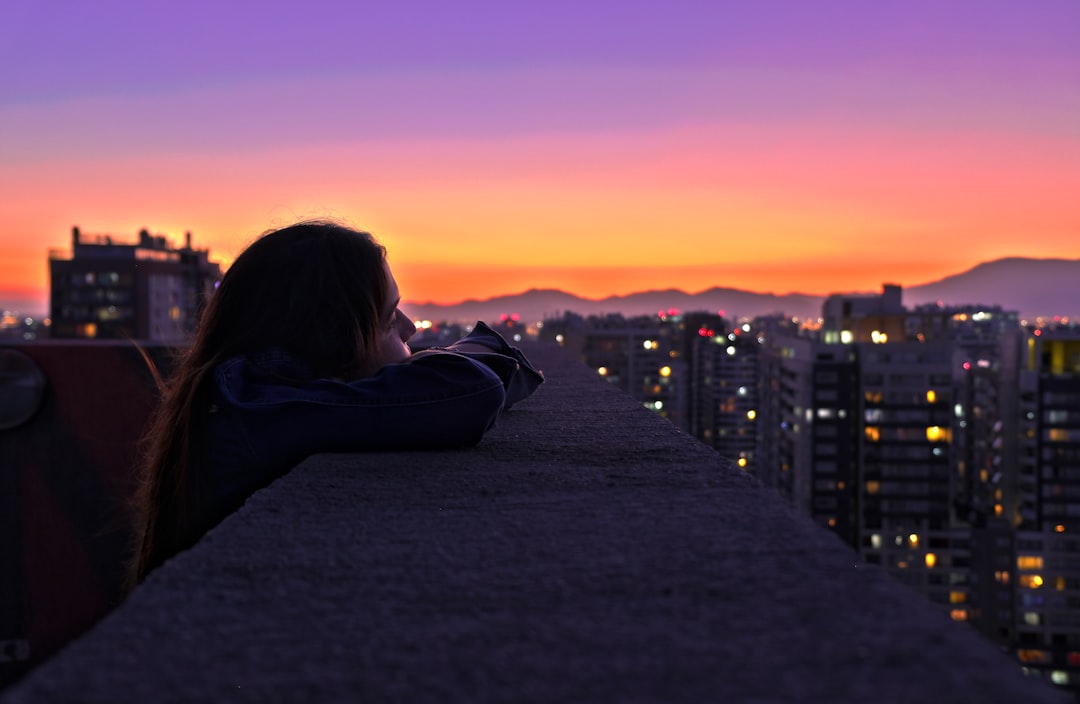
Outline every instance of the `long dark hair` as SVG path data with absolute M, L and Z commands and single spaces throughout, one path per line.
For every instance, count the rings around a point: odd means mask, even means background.
M 318 377 L 354 377 L 374 352 L 380 317 L 388 296 L 389 281 L 385 264 L 385 249 L 369 234 L 331 222 L 309 221 L 265 233 L 236 258 L 210 299 L 200 319 L 192 346 L 181 355 L 174 374 L 164 386 L 161 400 L 146 437 L 144 470 L 135 498 L 135 554 L 128 577 L 129 590 L 142 581 L 150 571 L 176 553 L 191 546 L 211 526 L 201 525 L 193 477 L 207 450 L 206 422 L 215 367 L 234 356 L 256 354 L 275 348 L 286 350 Z

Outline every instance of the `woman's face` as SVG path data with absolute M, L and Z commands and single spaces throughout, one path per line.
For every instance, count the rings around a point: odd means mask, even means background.
M 379 331 L 377 336 L 375 357 L 365 371 L 367 375 L 372 375 L 386 365 L 403 362 L 411 356 L 411 351 L 406 342 L 417 332 L 412 320 L 398 308 L 400 301 L 400 292 L 389 266 L 384 263 L 388 280 L 387 299 L 384 310 L 380 312 Z

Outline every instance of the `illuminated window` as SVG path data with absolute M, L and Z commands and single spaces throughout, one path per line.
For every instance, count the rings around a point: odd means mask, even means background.
M 936 564 L 937 559 L 936 554 L 932 553 L 927 553 L 925 556 L 925 563 L 927 568 L 933 568 Z
M 935 403 L 937 399 L 937 395 L 935 390 L 928 390 L 926 394 L 926 399 L 928 403 Z
M 1017 654 L 1018 658 L 1021 662 L 1037 664 L 1050 662 L 1050 654 L 1045 651 L 1037 649 L 1018 649 Z
M 752 409 L 746 412 L 746 417 L 750 420 L 754 420 L 756 417 L 756 411 Z
M 1037 626 L 1041 625 L 1042 620 L 1040 614 L 1036 612 L 1025 612 L 1023 616 L 1025 624 L 1031 626 Z
M 950 613 L 950 617 L 955 621 L 966 621 L 968 617 L 966 610 L 962 609 L 953 609 Z
M 1060 591 L 1064 591 L 1066 588 L 1066 581 L 1064 576 L 1058 576 L 1055 581 L 1055 586 L 1056 590 Z
M 926 439 L 931 442 L 951 442 L 951 429 L 945 428 L 938 426 L 930 426 L 926 428 Z
M 880 441 L 880 428 L 876 426 L 865 426 L 865 434 L 867 441 L 872 442 L 876 442 Z
M 668 377 L 671 375 L 672 371 L 670 366 L 665 366 L 659 369 L 659 374 L 663 377 Z
M 1039 575 L 1021 575 L 1019 578 L 1020 585 L 1025 588 L 1036 589 L 1042 587 L 1044 583 L 1043 578 Z
M 967 599 L 967 593 L 960 591 L 951 591 L 949 596 L 949 600 L 951 604 L 961 604 L 966 603 Z
M 867 494 L 878 494 L 880 490 L 880 482 L 876 480 L 868 480 L 865 484 Z
M 606 376 L 608 373 L 608 369 L 604 366 L 600 366 L 597 371 L 600 376 Z
M 908 537 L 908 541 L 912 547 L 918 547 L 919 543 L 919 537 L 916 533 L 911 533 Z
M 1040 556 L 1033 556 L 1026 555 L 1017 557 L 1017 568 L 1023 570 L 1041 570 L 1043 566 L 1043 558 Z

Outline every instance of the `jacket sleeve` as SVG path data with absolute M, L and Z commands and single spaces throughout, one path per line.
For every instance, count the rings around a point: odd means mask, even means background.
M 528 360 L 521 350 L 511 345 L 497 332 L 482 321 L 478 321 L 472 331 L 460 340 L 446 347 L 437 349 L 456 353 L 482 363 L 492 369 L 502 380 L 506 394 L 503 409 L 509 409 L 515 404 L 531 395 L 544 381 L 543 373 Z M 474 351 L 477 345 L 490 349 L 489 353 Z M 422 352 L 415 356 L 426 354 Z M 462 348 L 468 346 L 468 350 Z
M 483 362 L 446 352 L 387 366 L 374 376 L 353 381 L 315 379 L 293 384 L 253 367 L 239 368 L 227 364 L 218 370 L 218 394 L 226 409 L 235 412 L 257 455 L 281 453 L 296 455 L 320 451 L 401 450 L 450 448 L 476 444 L 494 423 L 505 402 L 505 386 L 500 376 Z

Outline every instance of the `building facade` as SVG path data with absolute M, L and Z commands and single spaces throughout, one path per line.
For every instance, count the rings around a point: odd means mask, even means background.
M 49 253 L 51 335 L 58 338 L 111 339 L 129 339 L 171 343 L 181 343 L 189 338 L 202 308 L 222 275 L 218 265 L 210 261 L 208 250 L 193 248 L 190 233 L 186 234 L 184 247 L 175 248 L 163 237 L 141 230 L 135 243 L 115 242 L 111 236 L 85 236 L 76 226 L 72 232 L 71 251 Z

